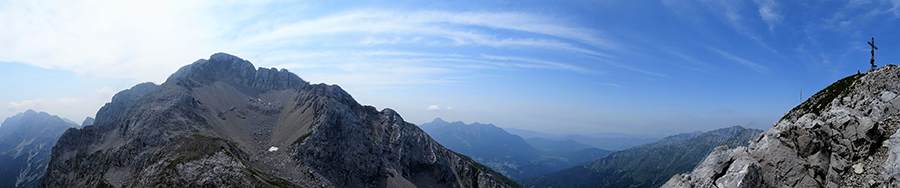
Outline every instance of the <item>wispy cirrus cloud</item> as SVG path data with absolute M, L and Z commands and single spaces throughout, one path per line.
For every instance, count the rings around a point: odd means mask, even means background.
M 692 66 L 676 64 L 676 65 L 687 69 L 705 73 L 709 74 L 712 73 L 706 69 L 708 69 L 712 67 L 710 64 L 699 60 L 693 57 L 684 54 L 668 48 L 667 48 L 662 49 L 662 50 L 687 62 L 691 64 L 692 64 Z
M 454 83 L 460 82 L 481 77 L 479 72 L 486 71 L 529 69 L 544 70 L 567 71 L 590 75 L 603 73 L 600 71 L 591 69 L 581 66 L 536 58 L 523 56 L 506 56 L 483 54 L 471 55 L 389 50 L 342 50 L 340 51 L 329 51 L 298 53 L 285 52 L 264 57 L 263 61 L 270 62 L 289 62 L 275 66 L 300 71 L 305 79 L 311 79 L 316 82 L 320 81 L 330 83 L 353 83 L 367 85 L 427 84 Z M 339 71 L 322 72 L 314 71 L 307 72 L 303 69 L 322 69 L 335 68 Z M 302 62 L 292 62 L 296 59 L 302 59 Z
M 900 18 L 900 0 L 882 0 L 880 1 L 852 1 L 848 2 L 841 8 L 833 12 L 830 17 L 822 20 L 821 25 L 816 25 L 825 29 L 829 29 L 844 32 L 850 31 L 855 29 L 862 25 L 866 25 L 875 22 L 881 22 L 895 20 Z
M 559 20 L 550 19 L 545 16 L 515 12 L 458 12 L 436 11 L 400 12 L 381 10 L 366 9 L 348 11 L 326 16 L 273 26 L 266 26 L 258 29 L 264 32 L 255 32 L 251 35 L 242 36 L 236 41 L 244 46 L 257 46 L 253 44 L 271 44 L 275 41 L 300 41 L 313 40 L 325 36 L 344 36 L 351 39 L 360 38 L 358 43 L 367 45 L 380 44 L 413 43 L 431 45 L 465 46 L 469 45 L 499 48 L 542 48 L 610 58 L 612 55 L 588 47 L 606 50 L 616 50 L 621 47 L 616 43 L 598 36 L 600 32 L 582 28 L 561 25 Z M 501 35 L 486 31 L 497 29 L 512 32 Z M 540 37 L 520 37 L 519 34 L 538 34 Z M 296 45 L 296 43 L 282 43 L 286 45 Z M 383 36 L 379 40 L 376 36 Z
M 739 64 L 755 71 L 759 73 L 765 73 L 769 70 L 767 68 L 757 63 L 739 57 L 727 52 L 720 50 L 719 49 L 707 46 L 707 50 L 708 49 L 721 55 Z
M 760 16 L 765 23 L 769 25 L 770 32 L 774 29 L 775 25 L 781 22 L 783 18 L 779 11 L 779 7 L 778 3 L 774 0 L 754 0 L 758 7 L 758 11 Z
M 528 68 L 532 68 L 553 69 L 562 70 L 573 71 L 586 74 L 595 74 L 599 73 L 599 72 L 582 67 L 561 63 L 550 61 L 519 57 L 504 56 L 488 55 L 482 55 L 485 59 L 490 60 L 508 61 L 517 62 L 522 62 L 513 65 L 517 67 Z
M 778 51 L 769 45 L 767 41 L 750 26 L 746 13 L 741 11 L 747 8 L 743 1 L 726 1 L 704 0 L 696 2 L 692 1 L 677 1 L 667 0 L 663 2 L 669 9 L 684 16 L 695 19 L 709 15 L 694 15 L 697 14 L 702 14 L 703 11 L 696 11 L 694 7 L 688 4 L 697 3 L 711 12 L 718 18 L 723 18 L 723 21 L 733 29 L 737 34 L 744 35 L 755 42 L 759 46 L 775 54 L 781 55 Z M 783 18 L 778 12 L 778 4 L 773 1 L 770 4 L 769 0 L 756 0 L 758 6 L 754 8 L 761 18 L 769 27 L 771 32 L 774 28 Z

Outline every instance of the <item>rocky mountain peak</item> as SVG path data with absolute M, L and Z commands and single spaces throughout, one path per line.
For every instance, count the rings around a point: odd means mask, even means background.
M 70 127 L 78 127 L 67 122 L 60 117 L 43 111 L 39 112 L 31 109 L 29 109 L 24 112 L 19 113 L 4 120 L 2 125 L 0 125 L 0 138 L 4 135 L 14 135 L 13 137 L 21 137 L 26 135 L 16 135 L 17 134 L 40 134 L 40 130 L 53 129 L 59 129 L 64 130 Z
M 41 113 L 39 114 L 43 114 L 49 116 L 49 114 L 45 112 L 38 112 L 32 109 L 28 109 L 22 114 L 27 115 L 35 115 Z
M 187 87 L 194 87 L 211 84 L 217 81 L 225 82 L 229 84 L 251 88 L 261 91 L 274 90 L 281 90 L 306 86 L 309 84 L 298 77 L 298 76 L 284 69 L 279 70 L 275 68 L 263 68 L 255 69 L 254 65 L 247 60 L 222 52 L 211 55 L 209 59 L 200 59 L 191 64 L 182 67 L 168 78 L 166 82 L 173 82 L 179 85 Z
M 790 111 L 770 129 L 751 141 L 747 147 L 738 147 L 733 149 L 717 148 L 690 174 L 681 174 L 673 177 L 662 187 L 900 187 L 900 135 L 896 132 L 900 124 L 900 78 L 900 66 L 888 65 L 869 73 L 852 75 L 840 80 L 820 91 Z

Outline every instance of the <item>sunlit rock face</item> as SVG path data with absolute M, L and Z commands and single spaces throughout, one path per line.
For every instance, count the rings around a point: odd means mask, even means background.
M 773 128 L 753 140 L 748 147 L 741 147 L 728 150 L 721 148 L 713 152 L 691 174 L 681 174 L 673 177 L 662 187 L 900 187 L 900 135 L 896 132 L 900 124 L 900 96 L 900 66 L 888 65 L 870 73 L 853 75 L 843 79 L 822 90 L 800 105 L 794 108 L 775 124 Z
M 249 61 L 227 54 L 216 53 L 207 60 L 202 59 L 181 68 L 160 85 L 145 83 L 119 93 L 99 111 L 92 126 L 67 131 L 53 150 L 52 157 L 43 183 L 45 187 L 307 187 L 520 187 L 516 183 L 467 157 L 447 150 L 414 125 L 404 121 L 398 113 L 390 109 L 376 110 L 373 106 L 362 106 L 337 85 L 310 84 L 284 69 L 255 68 Z

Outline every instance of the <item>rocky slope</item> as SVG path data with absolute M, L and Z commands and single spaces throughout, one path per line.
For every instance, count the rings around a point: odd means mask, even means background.
M 520 137 L 509 133 L 502 129 L 491 124 L 472 123 L 466 124 L 460 121 L 452 122 L 447 122 L 439 118 L 437 118 L 431 122 L 418 125 L 438 142 L 449 149 L 471 157 L 477 161 L 495 170 L 516 180 L 521 180 L 570 167 L 588 160 L 592 160 L 612 152 L 598 149 L 590 150 L 584 147 L 580 150 L 555 153 L 543 152 L 535 148 Z M 587 158 L 593 156 L 595 158 Z
M 896 131 L 900 123 L 900 96 L 900 66 L 888 65 L 870 73 L 853 75 L 840 80 L 820 91 L 790 111 L 769 130 L 752 141 L 748 147 L 740 147 L 732 149 L 716 148 L 691 174 L 681 174 L 673 177 L 662 187 L 900 187 L 900 135 Z
M 577 166 L 524 181 L 524 185 L 531 187 L 658 187 L 664 183 L 673 175 L 690 171 L 714 148 L 721 146 L 726 148 L 746 145 L 748 141 L 754 138 L 763 131 L 755 129 L 748 129 L 736 126 L 705 132 L 685 133 L 666 137 L 656 142 L 616 152 L 584 165 Z
M 31 110 L 27 111 L 5 119 L 0 127 L 0 187 L 38 187 L 44 175 L 47 165 L 50 160 L 51 151 L 58 139 L 68 128 L 78 126 L 68 122 L 57 116 L 49 114 L 45 112 L 38 112 Z
M 43 184 L 47 187 L 355 187 L 519 187 L 516 183 L 467 157 L 447 150 L 414 125 L 404 121 L 398 113 L 390 109 L 377 110 L 371 106 L 362 106 L 337 85 L 309 84 L 286 70 L 255 68 L 250 62 L 228 54 L 216 53 L 207 60 L 202 59 L 180 69 L 159 86 L 151 83 L 140 84 L 119 93 L 97 113 L 95 123 L 80 130 L 70 130 L 63 134 L 53 151 Z

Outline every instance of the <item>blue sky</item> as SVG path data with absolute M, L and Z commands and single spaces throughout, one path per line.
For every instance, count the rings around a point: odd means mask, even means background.
M 766 129 L 791 108 L 834 81 L 868 68 L 869 48 L 865 41 L 876 36 L 876 64 L 896 63 L 900 8 L 899 0 L 861 1 L 720 1 L 710 0 L 686 1 L 381 1 L 160 1 L 148 2 L 90 1 L 54 2 L 1 0 L 0 11 L 0 116 L 7 117 L 31 108 L 79 121 L 93 115 L 116 92 L 141 82 L 160 83 L 177 68 L 217 52 L 227 52 L 249 60 L 257 66 L 285 68 L 314 83 L 338 84 L 362 103 L 397 110 L 408 121 L 419 124 L 439 117 L 452 121 L 479 122 L 559 134 L 613 132 L 658 136 L 738 125 Z

